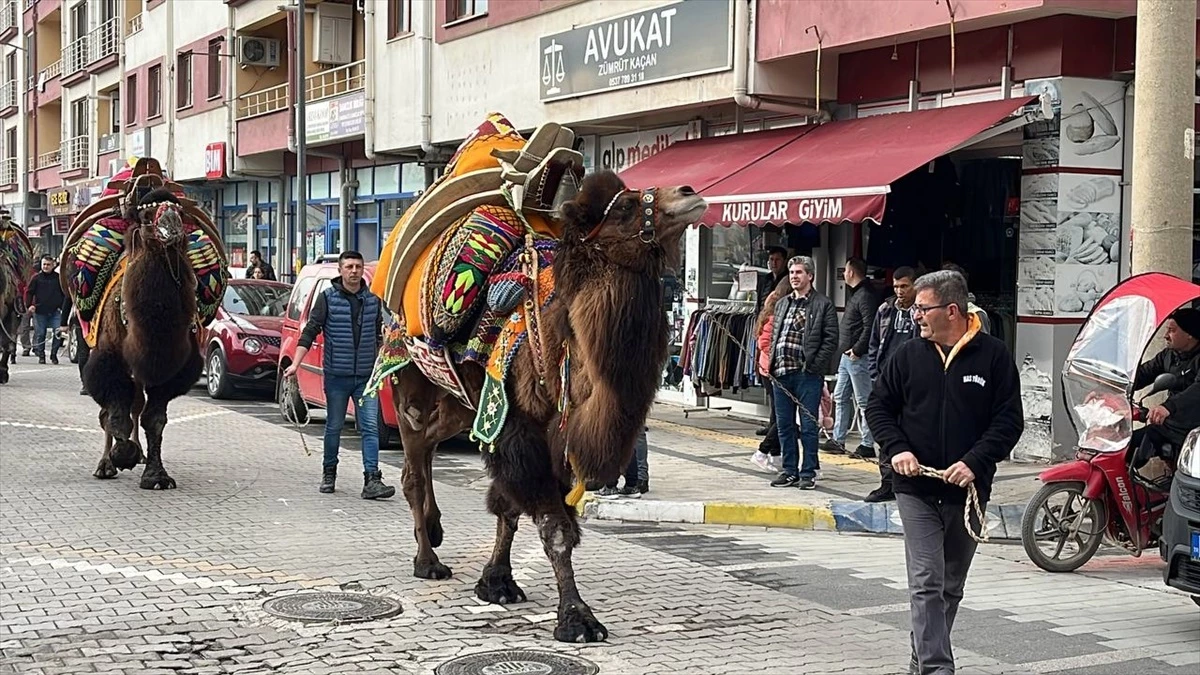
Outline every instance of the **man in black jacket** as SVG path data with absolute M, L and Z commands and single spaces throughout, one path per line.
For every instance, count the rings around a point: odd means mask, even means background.
M 55 258 L 45 254 L 41 260 L 41 271 L 33 276 L 29 284 L 26 295 L 27 304 L 34 314 L 34 351 L 40 364 L 46 364 L 45 345 L 48 331 L 51 342 L 51 350 L 50 359 L 53 364 L 58 364 L 57 354 L 61 344 L 58 334 L 58 329 L 61 323 L 61 309 L 65 299 L 61 286 L 59 276 L 55 271 Z
M 859 418 L 860 444 L 855 454 L 863 459 L 873 459 L 875 455 L 874 442 L 869 425 L 865 417 L 865 410 L 871 390 L 871 379 L 868 369 L 868 353 L 871 328 L 879 303 L 867 278 L 867 264 L 860 258 L 852 257 L 847 262 L 844 272 L 846 292 L 846 305 L 841 322 L 838 352 L 840 356 L 833 398 L 836 407 L 833 437 L 824 450 L 844 454 L 852 413 Z
M 923 339 L 906 341 L 884 364 L 868 405 L 867 416 L 881 447 L 881 461 L 890 462 L 904 534 L 910 596 L 913 653 L 909 671 L 926 675 L 952 675 L 955 671 L 950 635 L 976 545 L 963 524 L 968 485 L 974 484 L 981 507 L 986 508 L 998 462 L 1008 457 L 1024 430 L 1018 371 L 1003 342 L 981 332 L 979 319 L 968 312 L 966 281 L 955 271 L 939 271 L 922 276 L 916 283 L 917 294 L 913 314 Z M 918 476 L 920 465 L 941 471 L 941 479 Z
M 916 291 L 914 286 L 916 275 L 912 267 L 899 267 L 893 273 L 893 286 L 894 296 L 880 304 L 871 328 L 867 360 L 869 374 L 873 383 L 879 376 L 881 367 L 900 346 L 916 335 L 916 327 L 912 315 L 912 307 L 915 302 Z M 895 500 L 892 482 L 892 472 L 890 464 L 880 463 L 881 485 L 865 497 L 864 501 L 870 503 Z
M 1135 391 L 1148 386 L 1161 374 L 1170 373 L 1179 378 L 1180 384 L 1170 392 L 1166 400 L 1149 411 L 1148 426 L 1134 432 L 1133 448 L 1139 447 L 1144 436 L 1149 436 L 1156 446 L 1171 445 L 1177 453 L 1189 432 L 1200 426 L 1200 311 L 1190 308 L 1182 308 L 1173 313 L 1166 323 L 1165 339 L 1167 346 L 1152 359 L 1141 365 L 1136 372 L 1134 387 Z
M 797 256 L 788 261 L 789 279 L 793 292 L 776 303 L 771 340 L 770 373 L 777 380 L 774 394 L 777 426 L 782 454 L 782 473 L 771 483 L 772 487 L 799 487 L 803 489 L 815 489 L 819 460 L 817 442 L 817 430 L 823 376 L 829 369 L 837 346 L 839 334 L 835 309 L 829 298 L 816 291 L 812 286 L 815 264 L 809 256 Z M 803 445 L 803 465 L 799 466 L 796 426 L 797 409 L 793 396 L 805 410 L 800 412 L 801 426 L 800 441 Z

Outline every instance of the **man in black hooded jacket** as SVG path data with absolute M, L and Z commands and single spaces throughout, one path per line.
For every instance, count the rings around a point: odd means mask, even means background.
M 1160 374 L 1171 373 L 1180 381 L 1163 403 L 1149 410 L 1149 425 L 1134 433 L 1133 448 L 1139 447 L 1144 436 L 1148 435 L 1158 447 L 1169 443 L 1177 453 L 1188 433 L 1200 425 L 1200 311 L 1190 308 L 1182 308 L 1173 313 L 1166 323 L 1165 339 L 1167 347 L 1137 369 L 1134 385 L 1134 391 L 1148 387 Z
M 986 508 L 998 462 L 1008 457 L 1020 438 L 1024 426 L 1018 371 L 1010 353 L 1001 341 L 982 332 L 979 319 L 969 312 L 965 279 L 955 271 L 940 271 L 927 274 L 916 281 L 917 296 L 912 310 L 923 339 L 908 339 L 883 365 L 866 411 L 870 426 L 880 445 L 881 461 L 890 462 L 894 472 L 893 483 L 903 527 L 910 594 L 913 653 L 909 670 L 924 675 L 951 675 L 955 672 L 950 636 L 976 545 L 965 528 L 964 515 L 968 484 L 974 484 L 981 508 Z M 941 472 L 940 478 L 920 476 L 920 465 Z

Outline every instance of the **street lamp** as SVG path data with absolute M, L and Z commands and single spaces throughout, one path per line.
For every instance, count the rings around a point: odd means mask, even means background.
M 305 0 L 296 0 L 294 5 L 278 6 L 285 11 L 292 11 L 296 13 L 295 28 L 295 55 L 294 64 L 295 74 L 294 97 L 295 106 L 296 166 L 296 208 L 293 220 L 293 247 L 299 256 L 306 231 L 308 191 L 306 157 L 307 148 L 306 129 L 306 91 L 305 71 L 306 59 Z M 295 260 L 293 256 L 292 267 L 295 275 Z

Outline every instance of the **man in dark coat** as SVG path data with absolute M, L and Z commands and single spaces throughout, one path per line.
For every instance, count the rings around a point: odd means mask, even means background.
M 875 455 L 874 442 L 869 425 L 865 417 L 865 410 L 871 390 L 871 378 L 868 371 L 868 355 L 870 334 L 879 302 L 867 277 L 867 265 L 860 257 L 848 259 L 844 273 L 846 293 L 845 310 L 841 318 L 837 380 L 832 397 L 836 407 L 833 437 L 824 448 L 828 452 L 843 453 L 852 418 L 856 415 L 859 421 L 860 443 L 855 454 L 863 459 L 873 459 Z
M 1136 372 L 1134 389 L 1139 390 L 1148 386 L 1161 374 L 1170 373 L 1179 378 L 1179 383 L 1169 394 L 1164 403 L 1149 410 L 1148 426 L 1135 432 L 1133 448 L 1139 447 L 1144 436 L 1148 435 L 1156 445 L 1170 444 L 1177 453 L 1190 430 L 1200 427 L 1200 311 L 1185 307 L 1173 313 L 1166 323 L 1165 339 L 1167 346 L 1152 359 L 1141 365 Z
M 912 307 L 915 302 L 916 292 L 915 288 L 916 272 L 910 267 L 899 267 L 893 273 L 893 297 L 889 298 L 880 305 L 871 328 L 867 360 L 869 373 L 873 383 L 878 378 L 882 367 L 893 353 L 908 340 L 918 335 L 912 315 Z M 880 463 L 881 485 L 865 497 L 864 501 L 870 503 L 895 500 L 892 481 L 892 468 L 886 463 Z
M 65 300 L 58 273 L 55 270 L 56 262 L 53 257 L 46 255 L 41 258 L 41 270 L 31 279 L 26 292 L 26 304 L 33 313 L 34 333 L 33 350 L 40 364 L 46 364 L 45 344 L 48 338 L 51 342 L 50 359 L 53 364 L 58 364 L 58 353 L 61 343 L 58 332 L 62 317 L 61 310 Z

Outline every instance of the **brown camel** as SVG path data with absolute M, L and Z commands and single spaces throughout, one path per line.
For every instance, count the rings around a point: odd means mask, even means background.
M 188 240 L 179 200 L 167 189 L 154 189 L 123 214 L 129 226 L 125 236 L 125 270 L 119 284 L 105 300 L 96 345 L 91 352 L 83 375 L 88 392 L 101 407 L 100 422 L 106 433 L 105 449 L 94 474 L 98 478 L 114 478 L 119 470 L 132 469 L 144 458 L 136 430 L 139 420 L 146 433 L 145 467 L 139 484 L 142 489 L 171 489 L 177 485 L 164 469 L 161 458 L 162 435 L 167 421 L 167 406 L 170 400 L 186 393 L 200 377 L 203 364 L 197 337 L 197 279 L 187 255 Z
M 521 514 L 532 516 L 558 581 L 559 601 L 555 639 L 568 642 L 602 641 L 609 635 L 577 590 L 571 558 L 581 536 L 574 508 L 564 503 L 573 481 L 606 482 L 617 476 L 629 459 L 656 392 L 661 367 L 668 357 L 668 328 L 662 308 L 661 274 L 678 250 L 683 231 L 702 216 L 707 204 L 688 186 L 645 191 L 629 190 L 615 173 L 605 171 L 586 177 L 576 198 L 561 205 L 563 233 L 554 258 L 555 295 L 542 314 L 540 335 L 533 335 L 520 347 L 505 385 L 511 405 L 504 428 L 484 459 L 492 479 L 486 506 L 497 518 L 495 549 L 474 589 L 479 599 L 500 604 L 523 601 L 526 596 L 513 580 L 509 553 Z M 450 578 L 451 571 L 432 550 L 442 544 L 443 532 L 430 471 L 436 445 L 470 428 L 474 413 L 445 391 L 435 386 L 415 366 L 401 370 L 393 387 L 405 454 L 403 489 L 411 509 L 418 548 L 414 561 L 414 576 L 432 579 Z M 569 355 L 567 423 L 560 426 L 559 398 L 562 387 L 558 371 L 565 347 Z M 479 401 L 484 374 L 480 367 L 467 364 L 461 373 L 473 400 Z M 540 336 L 542 368 L 529 345 Z
M 26 272 L 29 270 L 33 257 L 32 247 L 25 233 L 13 223 L 7 209 L 0 208 L 0 384 L 6 384 L 9 380 L 9 364 L 13 359 L 17 350 L 17 338 L 23 305 L 20 297 Z

